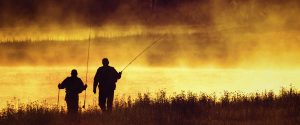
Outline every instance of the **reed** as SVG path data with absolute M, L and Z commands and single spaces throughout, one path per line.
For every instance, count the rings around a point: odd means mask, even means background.
M 42 103 L 38 102 L 16 106 L 8 104 L 6 108 L 2 109 L 1 113 L 0 122 L 1 125 L 33 125 L 37 124 L 54 125 L 97 125 L 101 124 L 110 125 L 155 125 L 159 124 L 170 125 L 199 124 L 212 125 L 222 125 L 226 124 L 235 125 L 267 125 L 297 125 L 300 121 L 300 94 L 295 88 L 291 87 L 290 89 L 282 88 L 278 95 L 271 91 L 266 91 L 261 93 L 245 94 L 234 92 L 224 92 L 223 96 L 217 99 L 214 95 L 210 95 L 203 93 L 199 94 L 187 92 L 183 92 L 172 96 L 167 96 L 166 92 L 162 91 L 155 93 L 157 97 L 152 97 L 150 93 L 140 94 L 134 100 L 129 97 L 126 99 L 119 99 L 115 100 L 114 110 L 110 113 L 103 113 L 95 106 L 88 106 L 85 110 L 81 109 L 79 115 L 67 115 L 64 107 L 58 107 L 49 105 L 45 102 Z

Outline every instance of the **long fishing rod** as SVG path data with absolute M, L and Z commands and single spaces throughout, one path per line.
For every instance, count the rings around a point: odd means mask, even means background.
M 89 38 L 88 42 L 89 40 L 88 45 L 87 59 L 87 62 L 86 75 L 86 85 L 88 82 L 88 71 L 89 63 L 90 49 L 91 33 L 91 26 L 90 24 L 89 34 Z M 84 103 L 83 108 L 85 108 L 86 100 L 86 91 L 85 89 Z
M 158 42 L 163 39 L 164 36 L 161 37 L 153 42 L 149 45 L 141 52 L 134 58 L 132 58 L 134 59 L 130 61 L 121 71 L 122 72 L 130 65 L 139 57 L 145 52 Z

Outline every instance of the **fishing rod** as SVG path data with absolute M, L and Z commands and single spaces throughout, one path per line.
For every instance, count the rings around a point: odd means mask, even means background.
M 57 108 L 59 105 L 59 101 L 60 93 L 60 89 L 58 89 L 58 97 L 57 104 Z
M 149 45 L 141 52 L 134 58 L 132 58 L 134 59 L 130 61 L 121 71 L 122 72 L 130 65 L 139 57 L 145 52 L 149 49 L 154 45 L 159 42 L 159 41 L 163 39 L 164 35 L 163 36 L 153 42 Z
M 88 45 L 87 60 L 86 76 L 86 86 L 88 82 L 88 71 L 89 63 L 90 49 L 91 34 L 91 24 L 90 26 L 89 33 L 89 37 L 88 42 L 89 40 Z M 86 91 L 85 89 L 84 102 L 83 108 L 85 109 L 86 101 Z

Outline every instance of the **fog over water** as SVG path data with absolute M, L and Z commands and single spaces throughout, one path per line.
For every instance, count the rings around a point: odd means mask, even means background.
M 84 65 L 81 60 L 85 60 L 88 39 L 90 35 L 92 39 L 92 52 L 96 58 L 92 60 L 91 64 L 98 64 L 99 58 L 106 56 L 114 60 L 119 64 L 123 64 L 154 40 L 165 34 L 166 35 L 163 40 L 144 56 L 141 60 L 145 60 L 142 65 L 159 66 L 188 66 L 197 67 L 202 66 L 241 67 L 284 68 L 290 68 L 299 67 L 299 38 L 300 20 L 298 14 L 300 5 L 298 1 L 290 0 L 283 1 L 279 0 L 253 0 L 249 1 L 241 0 L 148 0 L 141 1 L 137 0 L 45 0 L 1 0 L 0 9 L 0 41 L 5 43 L 1 45 L 1 65 L 73 65 Z M 35 42 L 40 43 L 24 43 L 24 41 Z

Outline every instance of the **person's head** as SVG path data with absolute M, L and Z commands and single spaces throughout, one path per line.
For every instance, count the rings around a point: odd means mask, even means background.
M 77 77 L 78 74 L 76 69 L 73 69 L 71 72 L 71 76 L 73 77 Z
M 109 64 L 109 60 L 107 58 L 103 58 L 102 61 L 103 66 L 108 66 Z

